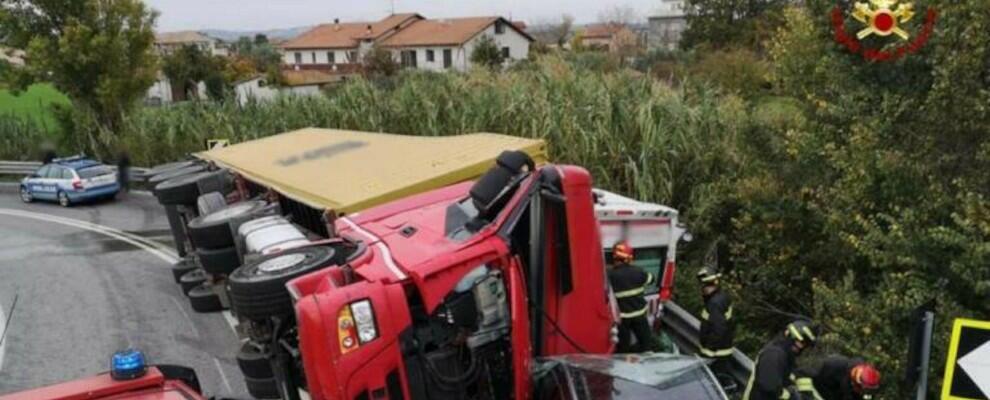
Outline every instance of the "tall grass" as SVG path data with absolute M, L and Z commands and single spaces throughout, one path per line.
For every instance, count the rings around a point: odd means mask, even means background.
M 237 142 L 310 126 L 418 135 L 439 136 L 475 132 L 494 132 L 546 140 L 553 160 L 581 165 L 592 171 L 598 185 L 634 194 L 644 199 L 679 204 L 690 202 L 691 191 L 712 174 L 731 173 L 739 157 L 734 150 L 737 134 L 750 125 L 744 103 L 732 97 L 723 98 L 708 89 L 683 85 L 675 89 L 629 69 L 604 74 L 580 68 L 555 57 L 541 59 L 534 67 L 499 74 L 480 70 L 467 74 L 406 73 L 387 81 L 356 80 L 328 91 L 325 96 L 280 98 L 276 101 L 239 106 L 233 103 L 190 103 L 142 111 L 128 117 L 117 139 L 131 154 L 135 164 L 150 165 L 172 160 L 185 153 L 200 150 L 206 138 L 228 138 Z

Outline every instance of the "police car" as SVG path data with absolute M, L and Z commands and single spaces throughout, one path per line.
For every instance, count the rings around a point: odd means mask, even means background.
M 120 191 L 120 187 L 115 170 L 97 161 L 80 156 L 69 157 L 54 160 L 50 163 L 44 165 L 31 175 L 23 179 L 20 186 L 20 196 L 23 202 L 31 202 L 35 200 L 49 200 L 56 201 L 64 207 L 68 207 L 75 203 L 103 198 L 113 198 Z

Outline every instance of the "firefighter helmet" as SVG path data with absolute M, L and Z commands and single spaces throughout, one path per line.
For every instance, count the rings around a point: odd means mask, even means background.
M 863 362 L 854 366 L 850 372 L 854 388 L 858 393 L 871 392 L 875 391 L 879 388 L 881 380 L 881 374 L 872 364 Z
M 620 241 L 614 245 L 612 254 L 615 261 L 620 262 L 624 262 L 629 263 L 633 261 L 634 257 L 634 252 L 631 246 L 625 241 Z
M 721 276 L 721 274 L 716 272 L 708 267 L 702 267 L 697 274 L 698 280 L 703 284 L 716 284 Z
M 805 320 L 797 320 L 787 325 L 787 336 L 808 346 L 813 346 L 817 342 L 818 334 L 818 328 L 809 321 Z

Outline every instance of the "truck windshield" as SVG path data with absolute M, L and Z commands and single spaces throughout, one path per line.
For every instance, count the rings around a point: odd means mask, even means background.
M 717 384 L 703 361 L 692 357 L 669 354 L 654 354 L 646 356 L 631 358 L 600 355 L 569 355 L 541 359 L 537 380 L 541 389 L 537 398 L 541 400 L 630 399 L 679 399 L 724 400 L 726 395 Z

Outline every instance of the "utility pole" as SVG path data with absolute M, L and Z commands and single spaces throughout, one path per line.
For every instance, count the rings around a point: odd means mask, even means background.
M 922 344 L 920 362 L 920 372 L 919 381 L 917 386 L 916 397 L 917 400 L 925 400 L 928 388 L 928 377 L 931 346 L 933 331 L 934 313 L 931 311 L 925 311 L 924 316 L 924 327 Z

